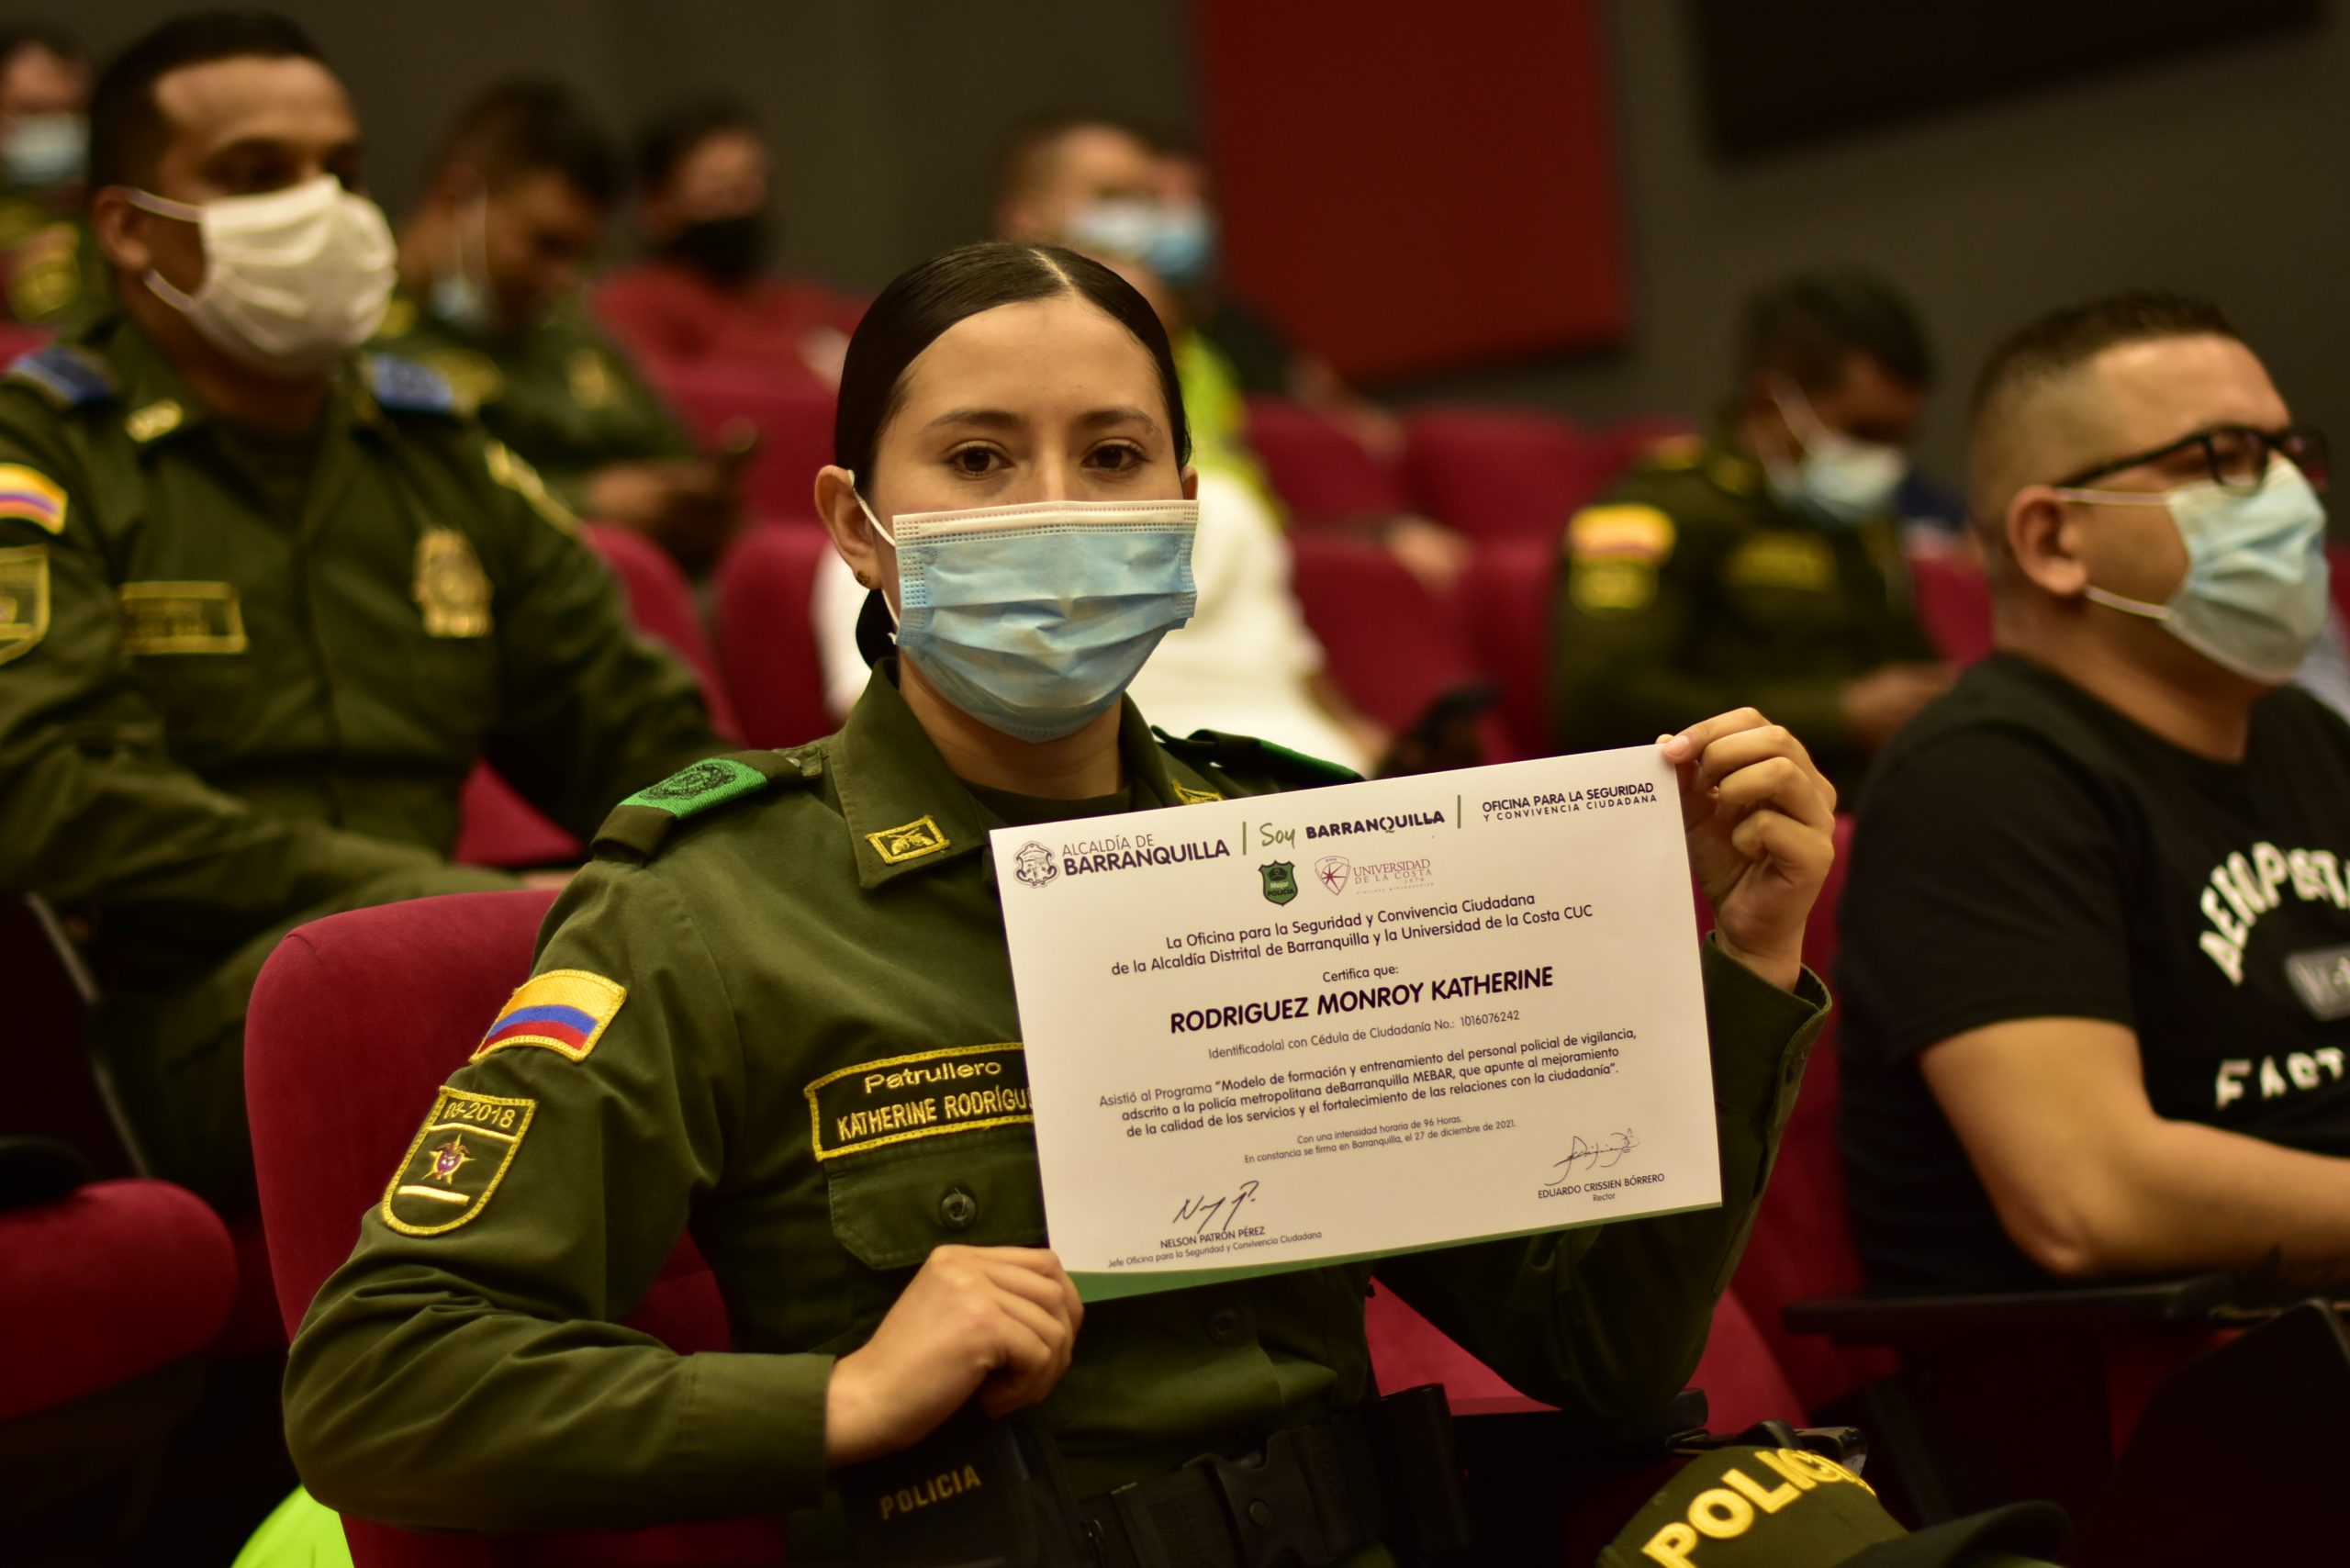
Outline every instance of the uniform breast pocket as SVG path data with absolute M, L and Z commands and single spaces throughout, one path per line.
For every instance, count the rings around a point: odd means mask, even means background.
M 844 1155 L 826 1161 L 828 1198 L 833 1232 L 843 1248 L 867 1268 L 884 1272 L 918 1267 L 938 1245 L 1041 1247 L 1046 1239 L 1044 1204 L 1033 1140 L 1025 1126 L 981 1130 L 950 1132 Z

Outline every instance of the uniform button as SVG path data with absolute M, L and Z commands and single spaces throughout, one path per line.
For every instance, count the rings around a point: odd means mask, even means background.
M 1213 1342 L 1228 1347 L 1237 1346 L 1249 1342 L 1250 1333 L 1247 1317 L 1238 1310 L 1227 1307 L 1214 1312 L 1208 1321 L 1208 1333 Z
M 967 1229 L 977 1220 L 979 1205 L 975 1198 L 967 1189 L 958 1185 L 948 1190 L 941 1199 L 939 1212 L 942 1224 L 949 1229 L 959 1231 Z
M 1272 1511 L 1269 1504 L 1262 1498 L 1250 1500 L 1247 1509 L 1248 1515 L 1252 1523 L 1260 1528 L 1269 1527 L 1272 1521 Z

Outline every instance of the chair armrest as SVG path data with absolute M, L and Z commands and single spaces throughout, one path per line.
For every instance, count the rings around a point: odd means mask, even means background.
M 1813 1299 L 1787 1305 L 1782 1321 L 1790 1332 L 1826 1335 L 1837 1345 L 1897 1347 L 2009 1338 L 2020 1332 L 2057 1330 L 2081 1332 L 2168 1326 L 2204 1327 L 2237 1297 L 2234 1281 L 2222 1271 L 2168 1280 L 2086 1288 L 2000 1294 L 1903 1297 L 1853 1296 Z
M 91 1164 L 77 1149 L 51 1138 L 31 1136 L 0 1136 L 0 1212 L 37 1206 L 57 1201 L 91 1180 Z

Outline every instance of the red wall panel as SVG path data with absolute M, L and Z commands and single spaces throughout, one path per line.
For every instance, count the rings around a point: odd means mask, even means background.
M 1596 0 L 1196 0 L 1205 118 L 1223 207 L 1225 274 L 1232 290 L 1352 376 L 1373 379 L 1619 342 L 1628 329 L 1628 299 Z

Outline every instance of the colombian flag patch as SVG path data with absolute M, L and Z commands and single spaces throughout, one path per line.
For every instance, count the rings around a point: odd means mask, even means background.
M 67 494 L 54 481 L 30 468 L 20 465 L 0 465 L 0 518 L 15 518 L 32 521 L 52 534 L 62 532 L 67 510 Z
M 494 1051 L 511 1047 L 535 1047 L 552 1049 L 575 1061 L 585 1060 L 625 1001 L 626 988 L 605 977 L 586 970 L 558 969 L 535 976 L 513 994 L 473 1055 L 475 1061 Z

